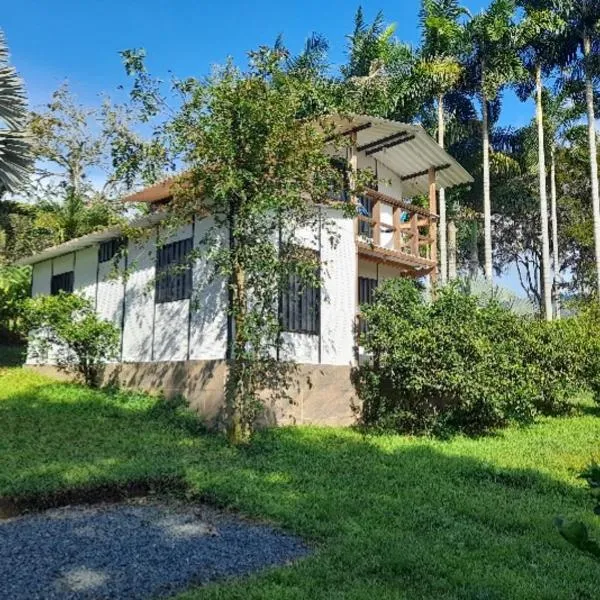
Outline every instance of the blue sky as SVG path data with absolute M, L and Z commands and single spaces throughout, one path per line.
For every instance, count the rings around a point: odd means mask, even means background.
M 299 2 L 272 0 L 207 2 L 199 0 L 22 0 L 3 5 L 0 27 L 4 30 L 12 55 L 12 61 L 25 80 L 32 108 L 48 101 L 53 90 L 67 79 L 82 104 L 98 103 L 102 93 L 118 97 L 118 86 L 126 82 L 118 51 L 129 48 L 146 48 L 149 68 L 156 75 L 167 78 L 170 70 L 179 77 L 207 75 L 212 65 L 222 63 L 231 55 L 238 64 L 245 64 L 246 52 L 262 44 L 272 44 L 278 35 L 283 34 L 285 42 L 293 51 L 299 51 L 308 35 L 313 32 L 322 33 L 330 42 L 330 62 L 334 69 L 345 61 L 346 35 L 351 32 L 358 3 L 336 0 L 306 0 Z M 380 0 L 362 4 L 367 18 L 371 20 L 379 9 L 383 10 L 387 23 L 396 23 L 398 39 L 415 44 L 419 41 L 418 18 L 420 0 Z M 501 122 L 506 125 L 520 126 L 529 122 L 533 116 L 532 107 L 519 102 L 513 93 L 506 94 Z M 463 5 L 476 14 L 488 4 L 485 0 L 463 0 Z M 517 291 L 518 285 L 513 274 L 502 282 Z
M 116 94 L 116 87 L 125 80 L 117 51 L 140 46 L 147 50 L 149 67 L 154 73 L 167 76 L 169 69 L 179 76 L 204 75 L 214 63 L 223 63 L 230 54 L 239 63 L 244 64 L 246 51 L 262 44 L 271 44 L 280 32 L 293 50 L 299 50 L 307 36 L 314 31 L 324 34 L 331 45 L 330 59 L 334 68 L 345 61 L 345 37 L 352 29 L 353 17 L 358 4 L 339 0 L 291 2 L 277 0 L 204 2 L 196 0 L 50 0 L 23 0 L 3 6 L 1 26 L 5 31 L 15 64 L 27 82 L 32 107 L 43 103 L 61 82 L 67 79 L 83 103 L 95 103 L 101 93 Z M 397 38 L 416 44 L 419 38 L 418 24 L 419 0 L 382 0 L 363 4 L 367 18 L 371 19 L 379 9 L 383 10 L 387 21 L 397 23 Z M 506 124 L 523 125 L 531 118 L 529 111 L 510 94 L 506 99 L 502 121 Z M 464 0 L 463 4 L 473 13 L 479 12 L 487 3 L 483 0 Z

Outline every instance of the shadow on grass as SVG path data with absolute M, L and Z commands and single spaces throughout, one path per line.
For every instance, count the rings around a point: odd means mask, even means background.
M 264 432 L 248 448 L 229 448 L 218 436 L 194 435 L 176 418 L 165 418 L 148 397 L 94 392 L 69 384 L 52 384 L 6 398 L 0 405 L 0 456 L 9 458 L 0 462 L 0 494 L 49 493 L 55 489 L 165 477 L 180 477 L 187 486 L 186 496 L 241 510 L 247 515 L 272 521 L 318 544 L 319 554 L 287 569 L 278 570 L 237 583 L 229 583 L 186 594 L 186 598 L 204 597 L 261 598 L 499 598 L 597 598 L 600 580 L 597 566 L 562 540 L 551 523 L 559 512 L 591 523 L 586 489 L 562 482 L 531 468 L 507 468 L 496 462 L 486 443 L 507 444 L 506 440 L 478 440 L 459 452 L 454 445 L 399 437 L 365 438 L 351 431 L 313 428 L 282 429 Z M 569 431 L 550 441 L 561 452 L 569 453 Z M 515 466 L 530 451 L 515 440 Z

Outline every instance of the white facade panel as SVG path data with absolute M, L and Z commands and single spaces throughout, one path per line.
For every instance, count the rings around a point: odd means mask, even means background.
M 74 283 L 74 290 L 82 295 L 95 304 L 96 292 L 96 279 L 98 252 L 97 245 L 91 247 L 82 249 L 77 251 L 75 256 Z
M 125 288 L 125 313 L 123 337 L 123 362 L 144 362 L 152 360 L 154 314 L 156 243 L 155 235 L 150 234 L 149 239 L 141 241 L 130 241 L 128 251 L 128 276 Z
M 378 190 L 382 193 L 399 200 L 403 200 L 402 191 L 402 183 L 400 177 L 393 172 L 380 162 L 377 162 L 377 174 L 379 182 L 378 185 Z
M 202 219 L 198 219 L 195 224 L 194 247 L 202 249 L 201 255 L 195 262 L 193 272 L 193 285 L 191 313 L 189 358 L 195 360 L 224 359 L 227 353 L 227 300 L 228 296 L 226 281 L 221 277 L 215 275 L 214 265 L 205 254 L 208 247 L 212 247 L 216 244 L 227 243 L 226 231 L 214 232 L 214 221 L 212 217 Z
M 74 269 L 75 261 L 75 253 L 69 253 L 64 255 L 56 257 L 52 260 L 52 271 L 53 275 L 56 275 L 75 270 Z
M 154 342 L 153 361 L 179 361 L 187 359 L 188 345 L 188 329 L 190 300 L 180 300 L 171 302 L 159 303 L 155 307 Z
M 310 364 L 319 364 L 319 335 L 311 334 L 284 332 L 282 335 L 282 345 L 280 357 L 284 360 L 292 360 L 296 362 Z
M 338 209 L 323 209 L 324 222 L 330 220 L 334 222 L 338 240 L 334 246 L 330 245 L 324 223 L 322 230 L 322 239 L 321 256 L 323 279 L 321 294 L 321 363 L 336 365 L 351 365 L 354 357 L 354 321 L 357 311 L 356 295 L 357 275 L 357 259 L 353 220 L 344 217 Z
M 40 295 L 49 295 L 51 291 L 51 281 L 52 267 L 51 260 L 38 263 L 33 265 L 32 274 L 32 296 L 34 297 Z

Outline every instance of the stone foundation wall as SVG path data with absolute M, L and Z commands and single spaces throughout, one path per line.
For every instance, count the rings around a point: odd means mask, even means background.
M 228 366 L 225 360 L 206 360 L 202 361 L 189 361 L 122 363 L 108 365 L 103 375 L 103 384 L 114 384 L 127 389 L 136 389 L 152 393 L 162 393 L 168 398 L 180 395 L 187 399 L 191 407 L 210 423 L 219 415 L 224 401 L 224 390 Z M 356 422 L 352 407 L 357 401 L 355 391 L 350 379 L 351 368 L 346 366 L 300 364 L 297 368 L 293 383 L 287 391 L 292 401 L 280 401 L 266 409 L 265 422 L 270 425 L 310 424 L 334 426 L 347 426 Z M 32 368 L 55 375 L 57 371 L 55 367 L 45 365 Z

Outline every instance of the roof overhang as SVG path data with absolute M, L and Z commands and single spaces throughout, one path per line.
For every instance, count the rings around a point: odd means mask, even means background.
M 399 176 L 403 183 L 404 193 L 406 197 L 427 193 L 429 182 L 429 169 L 433 167 L 436 172 L 436 183 L 438 187 L 448 189 L 458 185 L 472 183 L 473 177 L 429 135 L 421 125 L 407 124 L 366 115 L 333 116 L 331 118 L 336 130 L 341 134 L 355 134 L 357 147 Z
M 46 261 L 59 256 L 87 248 L 108 240 L 120 237 L 127 228 L 147 228 L 157 224 L 165 219 L 167 214 L 156 213 L 151 215 L 138 218 L 134 220 L 126 226 L 120 227 L 112 227 L 77 238 L 68 241 L 62 244 L 48 248 L 34 255 L 22 258 L 14 263 L 17 266 L 26 266 Z

